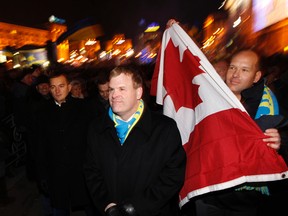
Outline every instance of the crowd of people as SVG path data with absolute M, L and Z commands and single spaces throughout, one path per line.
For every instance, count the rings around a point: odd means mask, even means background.
M 27 152 L 24 159 L 29 180 L 37 183 L 42 199 L 45 215 L 62 216 L 69 216 L 72 211 L 82 209 L 87 215 L 126 216 L 169 216 L 256 215 L 277 215 L 284 211 L 288 192 L 287 181 L 269 182 L 254 186 L 244 185 L 196 197 L 180 208 L 178 195 L 185 180 L 186 156 L 181 140 L 180 132 L 174 120 L 162 114 L 160 106 L 155 105 L 154 98 L 149 95 L 149 83 L 154 67 L 129 63 L 125 65 L 87 69 L 83 71 L 77 69 L 68 71 L 63 67 L 48 69 L 37 67 L 7 70 L 3 63 L 0 67 L 0 118 L 13 114 L 19 132 L 24 136 L 27 146 Z M 249 114 L 259 125 L 267 137 L 263 141 L 274 151 L 283 156 L 284 160 L 288 163 L 287 113 L 288 109 L 286 96 L 288 65 L 273 56 L 264 65 L 261 56 L 253 50 L 240 50 L 230 58 L 210 62 L 230 89 L 242 103 Z M 1 134 L 0 159 L 0 203 L 8 196 L 5 186 L 5 161 L 9 155 L 9 144 Z M 263 105 L 263 94 L 271 95 L 269 103 L 273 108 Z M 259 121 L 261 116 L 273 116 L 267 121 Z

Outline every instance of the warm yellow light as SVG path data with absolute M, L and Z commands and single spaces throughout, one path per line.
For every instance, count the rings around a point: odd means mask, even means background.
M 107 54 L 104 50 L 103 52 L 101 52 L 99 56 L 100 58 L 104 58 Z
M 12 30 L 11 29 L 10 34 L 17 34 L 17 30 Z
M 211 16 L 207 18 L 204 24 L 204 28 L 208 27 L 210 25 L 214 22 L 214 18 Z
M 126 57 L 129 57 L 133 55 L 134 54 L 134 50 L 133 49 L 129 49 L 126 53 Z
M 122 52 L 118 49 L 117 49 L 111 54 L 113 55 L 117 55 Z
M 96 44 L 98 42 L 95 40 L 90 40 L 90 39 L 86 41 L 85 45 L 87 46 Z
M 141 56 L 142 54 L 142 52 L 139 52 L 136 56 L 135 54 L 135 58 L 137 58 Z

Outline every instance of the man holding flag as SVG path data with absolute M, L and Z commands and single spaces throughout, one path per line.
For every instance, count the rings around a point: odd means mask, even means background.
M 242 206 L 235 206 L 235 209 L 224 209 L 225 203 L 220 207 L 215 204 L 215 199 L 210 202 L 213 208 L 207 209 L 204 202 L 199 203 L 204 204 L 204 208 L 200 208 L 199 215 L 257 215 L 256 202 L 263 196 L 255 191 L 263 188 L 259 186 L 266 182 L 286 179 L 288 174 L 288 168 L 283 159 L 273 148 L 279 148 L 280 142 L 277 130 L 268 131 L 264 134 L 247 112 L 241 103 L 219 76 L 202 52 L 178 24 L 174 24 L 164 32 L 160 57 L 155 67 L 155 72 L 152 80 L 151 93 L 156 93 L 158 103 L 163 105 L 164 114 L 174 118 L 180 131 L 183 145 L 186 151 L 187 159 L 185 183 L 180 193 L 180 206 L 187 204 L 190 200 L 209 195 L 221 194 L 225 195 L 232 193 L 235 203 Z M 249 185 L 257 189 L 252 191 L 243 189 L 242 185 Z M 255 83 L 260 77 L 258 73 L 251 76 L 255 76 Z M 226 200 L 233 202 L 232 198 L 226 197 Z M 237 196 L 241 199 L 242 203 L 238 202 Z M 235 192 L 236 187 L 242 189 Z M 267 146 L 266 142 L 273 146 Z M 214 204 L 217 209 L 214 211 Z

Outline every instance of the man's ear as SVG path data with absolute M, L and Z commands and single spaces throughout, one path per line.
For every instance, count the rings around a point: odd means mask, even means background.
M 141 99 L 143 94 L 143 89 L 144 88 L 141 87 L 137 88 L 137 90 L 136 95 L 137 93 L 136 97 L 137 95 L 137 99 Z
M 261 71 L 257 71 L 255 75 L 254 82 L 255 83 L 257 83 L 260 79 L 262 75 L 262 72 Z

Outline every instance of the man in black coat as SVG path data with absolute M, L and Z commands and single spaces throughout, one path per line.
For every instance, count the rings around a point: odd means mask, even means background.
M 89 127 L 88 142 L 87 160 L 84 166 L 84 171 L 88 187 L 95 205 L 104 214 L 108 216 L 123 216 L 127 215 L 134 216 L 175 216 L 179 215 L 179 199 L 178 194 L 184 182 L 186 161 L 186 155 L 181 140 L 180 134 L 175 121 L 168 117 L 158 113 L 153 113 L 142 100 L 143 90 L 143 80 L 139 71 L 130 66 L 120 66 L 113 69 L 110 74 L 109 87 L 109 97 L 110 107 L 106 114 L 101 120 L 96 122 Z
M 74 98 L 69 95 L 71 87 L 66 74 L 61 72 L 53 74 L 49 79 L 50 85 L 50 91 L 53 98 L 40 108 L 37 113 L 37 134 L 39 146 L 38 157 L 39 176 L 41 184 L 42 190 L 48 192 L 53 209 L 53 214 L 58 215 L 69 215 L 71 209 L 78 208 L 86 208 L 87 212 L 90 202 L 88 193 L 84 179 L 83 170 L 83 161 L 86 150 L 86 136 L 87 126 L 89 121 L 83 100 Z

